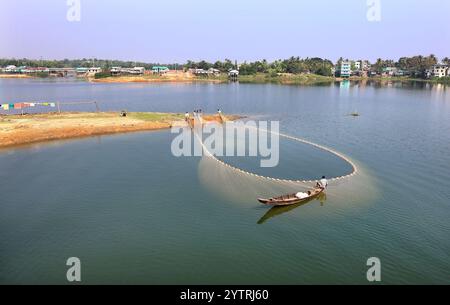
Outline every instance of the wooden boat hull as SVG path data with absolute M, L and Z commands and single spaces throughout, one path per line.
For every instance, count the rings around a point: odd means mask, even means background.
M 316 197 L 325 191 L 321 188 L 317 188 L 317 189 L 310 190 L 312 194 L 308 197 L 302 199 L 296 198 L 296 194 L 291 194 L 278 197 L 275 197 L 267 199 L 258 198 L 258 201 L 266 205 L 275 206 L 283 206 L 294 205 L 311 199 Z

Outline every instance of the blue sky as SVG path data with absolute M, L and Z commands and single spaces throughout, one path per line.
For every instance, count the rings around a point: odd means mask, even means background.
M 227 58 L 240 61 L 246 60 L 286 58 L 290 56 L 310 57 L 317 56 L 335 60 L 341 56 L 346 58 L 374 60 L 379 57 L 397 59 L 401 56 L 426 55 L 433 53 L 439 57 L 450 56 L 450 0 L 381 0 L 381 22 L 369 22 L 366 17 L 368 9 L 366 0 L 316 0 L 312 1 L 286 0 L 269 1 L 263 0 L 157 0 L 81 0 L 81 22 L 68 22 L 66 18 L 68 7 L 65 0 L 0 0 L 0 57 L 60 59 L 65 58 L 102 58 L 145 61 L 150 62 L 183 62 L 189 59 L 198 60 L 203 59 L 211 61 Z

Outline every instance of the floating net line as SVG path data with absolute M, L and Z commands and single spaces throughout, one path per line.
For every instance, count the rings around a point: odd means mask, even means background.
M 245 128 L 252 128 L 256 130 L 261 130 L 264 132 L 278 135 L 278 136 L 309 145 L 330 153 L 345 161 L 352 167 L 352 171 L 348 174 L 340 176 L 327 178 L 327 180 L 331 182 L 335 182 L 350 178 L 358 173 L 358 168 L 354 162 L 350 158 L 339 152 L 326 146 L 322 145 L 303 139 L 289 135 L 279 133 L 264 129 L 260 129 L 252 126 L 245 126 Z M 190 127 L 198 140 L 206 154 L 206 156 L 211 158 L 225 167 L 232 169 L 232 170 L 242 174 L 271 181 L 284 183 L 307 184 L 315 183 L 319 180 L 305 180 L 283 179 L 266 176 L 254 173 L 237 167 L 229 164 L 221 160 L 211 153 L 203 142 L 201 138 L 197 133 L 194 128 Z M 200 126 L 202 126 L 202 122 L 200 122 Z

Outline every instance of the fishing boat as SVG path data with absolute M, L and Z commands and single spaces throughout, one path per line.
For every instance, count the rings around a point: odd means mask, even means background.
M 258 201 L 264 204 L 274 206 L 285 206 L 297 204 L 311 199 L 318 196 L 320 194 L 324 192 L 324 188 L 317 188 L 310 190 L 310 194 L 309 196 L 304 198 L 300 198 L 296 196 L 298 194 L 292 194 L 275 197 L 267 199 L 258 198 Z

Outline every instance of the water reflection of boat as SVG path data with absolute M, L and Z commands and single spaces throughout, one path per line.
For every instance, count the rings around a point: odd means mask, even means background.
M 275 217 L 280 215 L 291 211 L 299 207 L 307 204 L 314 200 L 318 200 L 322 204 L 326 201 L 327 197 L 325 192 L 321 192 L 318 196 L 312 198 L 308 198 L 307 200 L 293 205 L 285 206 L 275 206 L 270 209 L 267 213 L 263 215 L 257 223 L 259 224 L 263 224 L 264 223 L 271 218 Z

